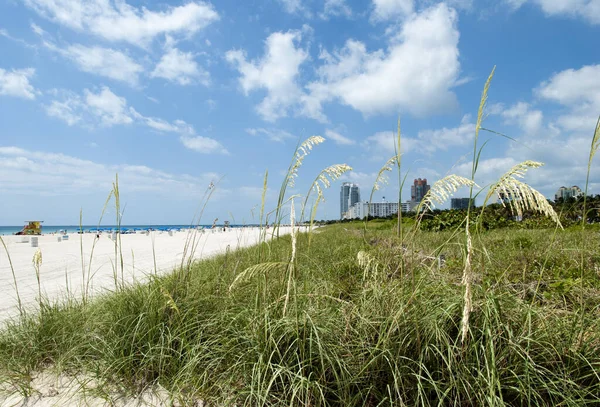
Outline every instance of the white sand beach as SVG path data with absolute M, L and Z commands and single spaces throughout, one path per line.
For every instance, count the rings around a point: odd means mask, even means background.
M 59 235 L 44 235 L 38 237 L 38 247 L 31 247 L 31 237 L 15 236 L 3 236 L 16 277 L 20 297 L 24 306 L 29 309 L 35 308 L 36 300 L 38 296 L 38 287 L 35 270 L 32 260 L 38 248 L 42 255 L 40 274 L 42 293 L 53 301 L 64 298 L 67 292 L 81 298 L 83 281 L 81 247 L 83 247 L 83 267 L 86 271 L 91 270 L 90 289 L 91 294 L 114 289 L 115 244 L 106 232 L 98 238 L 92 232 L 83 234 L 71 234 L 67 240 L 58 241 Z M 153 232 L 121 235 L 121 249 L 124 265 L 124 282 L 142 281 L 149 275 L 155 272 L 164 273 L 170 272 L 181 263 L 186 242 L 191 233 L 195 233 L 198 244 L 193 259 L 199 259 L 225 252 L 228 246 L 231 250 L 256 244 L 260 235 L 260 229 L 255 227 L 207 230 L 203 233 L 191 231 L 167 232 Z M 10 263 L 6 251 L 0 245 L 0 284 L 3 294 L 0 298 L 0 322 L 18 314 L 17 299 Z M 281 227 L 280 234 L 287 234 L 292 230 L 288 227 Z M 90 260 L 93 247 L 93 256 Z

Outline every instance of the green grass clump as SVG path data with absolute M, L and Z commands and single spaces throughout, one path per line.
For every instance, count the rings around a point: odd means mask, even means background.
M 400 246 L 393 221 L 369 223 L 367 240 L 361 223 L 331 226 L 317 230 L 308 247 L 308 234 L 299 234 L 294 290 L 285 317 L 283 311 L 287 287 L 285 269 L 275 267 L 255 273 L 230 287 L 238 275 L 255 263 L 260 252 L 267 263 L 287 262 L 291 253 L 290 235 L 194 264 L 184 281 L 181 273 L 154 278 L 147 284 L 130 286 L 85 304 L 74 301 L 61 305 L 44 304 L 41 314 L 31 314 L 6 326 L 0 335 L 0 377 L 13 387 L 26 388 L 29 375 L 46 367 L 70 374 L 86 373 L 109 385 L 117 383 L 135 393 L 157 383 L 185 400 L 201 399 L 219 405 L 472 405 L 592 405 L 600 402 L 600 278 L 597 273 L 600 259 L 590 255 L 585 262 L 586 316 L 582 325 L 579 312 L 579 283 L 565 291 L 552 284 L 568 278 L 577 278 L 580 269 L 570 264 L 572 247 L 580 248 L 579 233 L 560 233 L 550 247 L 547 243 L 547 230 L 490 231 L 480 236 L 489 253 L 475 251 L 472 265 L 480 279 L 475 281 L 469 340 L 460 342 L 463 291 L 459 281 L 462 268 L 461 236 L 453 236 L 451 232 L 419 233 L 409 247 Z M 369 273 L 356 260 L 360 251 L 372 259 Z M 598 243 L 590 227 L 586 248 L 592 254 Z M 441 269 L 435 258 L 441 251 L 446 259 Z

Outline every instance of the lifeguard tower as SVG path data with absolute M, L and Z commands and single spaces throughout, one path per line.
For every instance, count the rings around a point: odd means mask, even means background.
M 42 225 L 43 221 L 26 221 L 27 225 L 24 226 L 22 230 L 16 233 L 16 235 L 41 235 L 42 231 Z

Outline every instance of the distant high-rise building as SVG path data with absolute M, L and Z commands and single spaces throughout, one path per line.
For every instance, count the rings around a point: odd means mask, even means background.
M 451 198 L 451 209 L 468 209 L 470 199 L 468 198 Z M 473 202 L 472 206 L 474 207 L 475 205 L 475 201 L 473 198 Z
M 358 202 L 351 206 L 346 214 L 345 213 L 344 219 L 364 219 L 368 212 L 369 217 L 386 217 L 398 213 L 398 202 L 383 202 L 376 202 L 372 203 L 364 202 Z M 408 212 L 410 208 L 408 203 L 401 203 L 401 210 L 404 212 Z
M 573 186 L 569 188 L 567 187 L 561 186 L 555 195 L 555 200 L 557 201 L 560 199 L 566 200 L 570 198 L 577 198 L 583 195 L 582 191 L 581 190 L 578 186 Z
M 360 201 L 360 190 L 358 185 L 353 183 L 346 182 L 342 184 L 340 194 L 340 218 L 344 218 L 344 216 L 351 206 Z
M 427 184 L 427 179 L 417 178 L 419 179 L 414 179 L 414 183 L 411 187 L 411 200 L 415 203 L 419 203 L 430 189 L 430 185 Z
M 360 193 L 360 189 L 358 185 L 354 184 L 353 184 L 350 189 L 350 195 L 348 203 L 348 207 L 350 207 L 356 203 L 360 202 L 361 198 Z
M 517 201 L 521 200 L 521 196 L 517 193 L 518 194 L 513 194 L 512 191 L 501 191 L 497 193 L 497 203 L 504 204 L 509 203 L 512 201 Z

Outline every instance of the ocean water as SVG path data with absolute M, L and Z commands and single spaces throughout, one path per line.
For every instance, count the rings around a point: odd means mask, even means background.
M 151 229 L 158 230 L 166 230 L 189 229 L 191 225 L 121 225 L 121 230 L 134 231 L 143 231 Z M 77 234 L 81 229 L 79 225 L 46 225 L 42 224 L 42 234 L 50 234 L 65 230 L 69 234 Z M 12 235 L 22 230 L 23 226 L 0 226 L 0 235 Z M 96 231 L 99 227 L 96 225 L 83 225 L 83 231 L 86 232 Z M 109 232 L 109 229 L 116 230 L 116 225 L 101 225 L 99 228 L 105 232 Z M 209 228 L 213 225 L 199 225 L 199 227 Z M 242 227 L 243 225 L 230 225 L 230 227 Z M 223 227 L 223 225 L 217 225 L 217 227 Z M 247 226 L 253 226 L 251 225 L 244 225 Z

